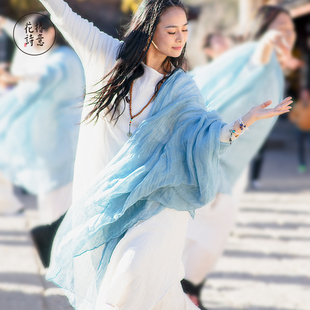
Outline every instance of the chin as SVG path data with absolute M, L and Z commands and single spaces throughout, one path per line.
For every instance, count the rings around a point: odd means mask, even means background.
M 181 57 L 179 56 L 182 54 L 182 50 L 178 51 L 174 51 L 171 53 L 172 54 L 168 56 L 175 58 Z

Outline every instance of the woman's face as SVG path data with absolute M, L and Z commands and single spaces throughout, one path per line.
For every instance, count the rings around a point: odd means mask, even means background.
M 170 56 L 171 57 L 179 57 L 181 54 L 188 37 L 188 32 L 187 27 L 188 23 L 187 20 L 186 15 L 183 9 L 179 7 L 173 7 L 166 10 L 161 17 L 158 25 L 156 29 L 150 49 L 164 57 Z
M 275 30 L 281 33 L 281 37 L 282 41 L 286 47 L 286 50 L 282 52 L 284 52 L 284 54 L 290 54 L 295 43 L 296 38 L 296 34 L 294 25 L 289 15 L 285 13 L 280 13 L 276 18 L 270 25 L 268 29 L 271 30 Z M 278 47 L 281 49 L 285 48 L 282 45 Z
M 214 34 L 216 35 L 213 35 L 210 41 L 210 47 L 204 49 L 206 55 L 212 59 L 214 59 L 218 57 L 229 49 L 232 45 L 232 44 L 231 40 L 223 35 L 218 34 Z

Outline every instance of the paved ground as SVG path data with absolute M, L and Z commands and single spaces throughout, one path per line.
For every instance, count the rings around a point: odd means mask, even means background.
M 243 197 L 237 224 L 229 240 L 225 254 L 204 286 L 203 300 L 210 309 L 225 310 L 243 309 L 248 310 L 310 310 L 310 171 L 300 176 L 297 172 L 296 142 L 290 127 L 284 122 L 280 122 L 270 141 L 262 174 L 261 189 L 254 191 L 249 190 Z M 28 233 L 29 228 L 35 225 L 37 217 L 34 197 L 19 195 L 28 208 L 25 214 L 17 217 L 0 218 L 0 310 L 67 310 L 71 309 L 61 291 L 50 283 L 44 280 L 44 270 L 37 257 Z
M 310 191 L 298 194 L 247 193 L 243 199 L 237 225 L 230 238 L 224 256 L 219 262 L 215 270 L 205 284 L 203 299 L 210 309 L 227 310 L 239 309 L 254 310 L 258 309 L 271 310 L 310 310 Z
M 20 194 L 19 197 L 25 204 L 27 209 L 23 215 L 11 217 L 0 217 L 0 310 L 68 310 L 72 309 L 63 295 L 60 289 L 55 287 L 53 284 L 44 279 L 45 270 L 41 264 L 34 248 L 28 232 L 30 228 L 36 225 L 37 221 L 37 212 L 35 207 L 36 203 L 34 197 Z
M 269 141 L 269 149 L 266 153 L 266 157 L 262 172 L 261 187 L 259 191 L 248 190 L 242 199 L 236 227 L 230 237 L 224 256 L 219 262 L 204 287 L 203 296 L 204 303 L 209 309 L 226 310 L 242 309 L 247 310 L 310 310 L 310 171 L 298 175 L 297 168 L 297 147 L 295 134 L 286 122 L 279 122 Z M 309 160 L 309 145 L 306 152 Z

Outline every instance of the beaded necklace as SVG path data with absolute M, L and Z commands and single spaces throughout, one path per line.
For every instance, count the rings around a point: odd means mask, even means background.
M 133 115 L 132 114 L 132 97 L 133 81 L 130 88 L 130 97 L 126 96 L 125 98 L 127 102 L 128 104 L 129 102 L 129 107 L 130 119 L 131 117 L 129 124 L 129 130 L 127 134 L 128 137 L 130 137 L 132 136 L 131 127 L 133 119 L 139 115 L 147 108 L 154 98 L 155 96 L 155 91 L 154 93 L 150 100 L 148 102 L 137 114 Z M 158 91 L 162 85 L 162 81 L 159 86 Z M 165 73 L 164 77 L 164 79 L 166 75 Z

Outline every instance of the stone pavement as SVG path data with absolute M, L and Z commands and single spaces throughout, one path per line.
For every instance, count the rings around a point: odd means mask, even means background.
M 291 128 L 284 122 L 280 122 L 270 140 L 265 162 L 263 167 L 260 190 L 248 190 L 242 199 L 236 227 L 231 235 L 224 255 L 205 284 L 202 297 L 205 304 L 210 310 L 233 310 L 237 309 L 252 310 L 310 310 L 310 172 L 300 175 L 297 172 L 296 140 Z M 66 299 L 58 288 L 44 279 L 45 271 L 37 256 L 28 232 L 37 223 L 37 213 L 34 197 L 20 194 L 20 199 L 26 204 L 26 211 L 22 216 L 8 217 L 0 217 L 0 310 L 72 310 Z
M 266 310 L 310 310 L 310 192 L 296 194 L 270 193 L 256 193 L 250 192 L 245 195 L 241 204 L 237 224 L 228 242 L 224 256 L 219 262 L 208 280 L 206 281 L 202 296 L 205 306 L 211 309 L 224 310 L 242 309 L 249 310 L 261 309 Z
M 56 287 L 51 283 L 45 280 L 45 270 L 38 257 L 29 234 L 29 229 L 35 226 L 37 222 L 36 202 L 33 196 L 19 194 L 19 198 L 22 200 L 26 207 L 26 212 L 21 215 L 9 217 L 0 217 L 0 310 L 73 310 L 59 288 Z
M 284 121 L 280 121 L 270 138 L 268 144 L 269 148 L 263 165 L 260 190 L 247 190 L 242 199 L 236 225 L 230 237 L 223 257 L 218 263 L 214 271 L 205 283 L 202 298 L 207 309 L 228 310 L 242 309 L 247 310 L 310 310 L 310 171 L 298 175 L 297 168 L 297 146 L 295 134 L 290 125 Z M 307 159 L 310 160 L 309 142 L 307 148 Z

